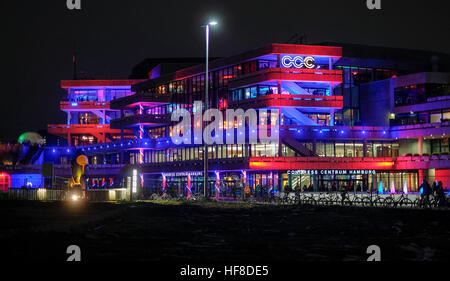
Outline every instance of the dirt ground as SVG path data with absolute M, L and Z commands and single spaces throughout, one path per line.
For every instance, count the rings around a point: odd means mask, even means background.
M 369 255 L 365 252 L 369 245 L 379 245 L 382 261 L 413 260 L 439 261 L 450 260 L 449 225 L 450 211 L 308 206 L 283 206 L 206 202 L 185 203 L 164 201 L 154 202 L 116 203 L 89 203 L 13 201 L 0 201 L 1 220 L 0 231 L 1 255 L 9 260 L 46 260 L 63 261 L 67 260 L 66 248 L 72 244 L 80 246 L 83 260 L 88 262 L 107 261 L 128 261 L 133 260 L 157 262 L 163 261 L 188 262 L 192 261 L 227 262 L 330 261 L 365 261 Z

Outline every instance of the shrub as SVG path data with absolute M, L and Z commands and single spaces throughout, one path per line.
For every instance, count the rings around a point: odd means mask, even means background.
M 0 200 L 7 200 L 8 198 L 8 193 L 6 192 L 0 192 Z

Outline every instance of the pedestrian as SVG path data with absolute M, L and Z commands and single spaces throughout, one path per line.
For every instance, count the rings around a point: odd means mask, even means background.
M 431 193 L 435 195 L 437 195 L 438 190 L 438 186 L 437 181 L 434 181 L 432 185 L 432 188 Z
M 446 201 L 445 198 L 445 194 L 442 181 L 439 181 L 438 185 L 437 183 L 437 192 L 436 192 L 439 205 L 439 206 L 443 206 L 444 205 Z

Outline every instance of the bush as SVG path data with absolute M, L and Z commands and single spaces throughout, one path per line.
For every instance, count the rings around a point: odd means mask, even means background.
M 6 192 L 0 192 L 0 200 L 8 200 L 8 193 Z

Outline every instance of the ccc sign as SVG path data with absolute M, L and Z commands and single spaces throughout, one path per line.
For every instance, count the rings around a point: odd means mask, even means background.
M 295 67 L 296 68 L 301 68 L 305 67 L 306 68 L 311 69 L 315 67 L 314 60 L 314 58 L 309 56 L 308 57 L 294 56 L 286 55 L 281 57 L 281 63 L 282 67 L 287 68 Z

